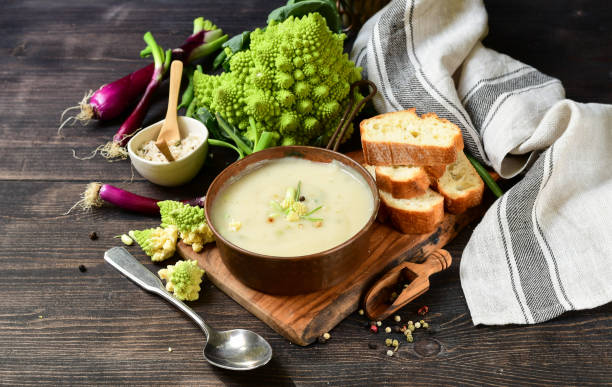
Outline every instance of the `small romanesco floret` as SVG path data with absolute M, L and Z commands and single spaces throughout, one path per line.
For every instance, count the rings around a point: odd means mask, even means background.
M 318 13 L 311 13 L 301 18 L 290 17 L 280 23 L 272 22 L 264 30 L 257 29 L 251 33 L 249 49 L 234 54 L 230 60 L 230 71 L 217 75 L 207 75 L 196 70 L 193 77 L 195 98 L 198 107 L 207 107 L 211 112 L 219 114 L 236 127 L 251 141 L 255 141 L 262 131 L 272 132 L 279 145 L 326 143 L 339 123 L 341 116 L 349 101 L 350 85 L 361 78 L 361 69 L 354 64 L 343 51 L 344 34 L 333 33 L 328 27 L 324 18 Z M 353 129 L 351 125 L 344 139 L 349 139 Z M 363 98 L 357 91 L 355 95 L 357 102 Z M 249 121 L 250 117 L 255 123 L 254 130 Z
M 176 247 L 178 235 L 178 229 L 174 226 L 171 225 L 165 228 L 158 227 L 140 231 L 138 230 L 134 230 L 129 232 L 130 237 L 136 241 L 147 255 L 151 257 L 151 260 L 155 262 L 162 261 L 174 255 Z
M 170 225 L 177 227 L 180 237 L 185 244 L 190 245 L 195 252 L 200 252 L 205 244 L 209 243 L 214 241 L 214 236 L 207 223 L 204 209 L 196 206 L 192 206 L 176 201 L 167 200 L 158 202 L 160 209 L 162 223 L 162 227 L 166 227 Z
M 174 296 L 180 300 L 194 301 L 198 299 L 199 297 L 200 286 L 204 272 L 198 265 L 196 261 L 192 260 L 182 261 L 184 260 L 178 260 L 175 265 L 168 265 L 166 269 L 162 269 L 158 271 L 159 278 L 166 280 L 166 289 L 174 294 Z
M 284 215 L 286 220 L 290 222 L 296 222 L 302 219 L 312 221 L 322 221 L 322 218 L 315 218 L 310 216 L 322 208 L 322 205 L 311 210 L 309 210 L 307 205 L 303 202 L 305 198 L 301 196 L 301 182 L 298 182 L 297 188 L 289 187 L 286 191 L 285 197 L 280 203 L 274 200 L 270 201 L 270 206 L 273 212 L 269 215 L 273 217 L 281 214 Z

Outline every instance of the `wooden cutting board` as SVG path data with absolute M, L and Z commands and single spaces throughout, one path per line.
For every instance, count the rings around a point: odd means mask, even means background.
M 246 309 L 293 343 L 304 346 L 313 342 L 322 334 L 329 331 L 351 313 L 358 309 L 361 297 L 380 276 L 397 264 L 406 260 L 419 261 L 431 252 L 444 246 L 454 238 L 462 228 L 473 220 L 481 217 L 484 210 L 482 206 L 471 209 L 460 215 L 445 214 L 444 220 L 434 232 L 427 234 L 402 234 L 390 226 L 376 222 L 370 240 L 370 255 L 353 273 L 342 282 L 329 289 L 306 294 L 291 296 L 270 295 L 252 289 L 243 284 L 232 275 L 222 261 L 218 250 L 214 244 L 210 244 L 199 253 L 194 253 L 191 247 L 180 242 L 177 247 L 178 253 L 185 259 L 197 260 L 200 266 L 205 269 L 208 277 L 216 286 Z

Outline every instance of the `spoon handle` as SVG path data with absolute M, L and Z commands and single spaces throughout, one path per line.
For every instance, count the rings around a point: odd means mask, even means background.
M 208 338 L 210 333 L 212 332 L 212 328 L 205 323 L 202 318 L 189 307 L 181 301 L 177 299 L 165 289 L 160 279 L 137 260 L 123 247 L 115 247 L 105 251 L 104 259 L 125 276 L 147 291 L 154 293 L 162 297 L 189 316 L 203 331 Z
M 178 96 L 181 82 L 181 78 L 183 69 L 183 62 L 179 60 L 175 60 L 171 62 L 170 70 L 169 93 L 168 106 L 166 116 L 167 119 L 173 117 L 173 120 L 176 121 L 177 111 Z

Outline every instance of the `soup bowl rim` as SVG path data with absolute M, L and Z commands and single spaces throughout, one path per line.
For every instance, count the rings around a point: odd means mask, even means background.
M 216 239 L 240 253 L 261 260 L 285 262 L 292 261 L 303 261 L 317 259 L 323 256 L 331 255 L 341 250 L 351 246 L 353 242 L 368 232 L 376 220 L 378 212 L 380 201 L 375 181 L 371 174 L 358 162 L 344 154 L 323 148 L 308 146 L 295 145 L 281 147 L 286 149 L 285 156 L 265 158 L 270 153 L 277 152 L 279 147 L 268 148 L 245 157 L 230 165 L 236 165 L 246 164 L 245 168 L 239 172 L 238 176 L 226 176 L 229 170 L 229 166 L 216 176 L 207 191 L 205 203 L 205 212 L 208 224 Z M 222 236 L 212 221 L 211 211 L 218 194 L 227 188 L 225 184 L 231 184 L 245 174 L 249 173 L 248 166 L 288 157 L 296 157 L 302 149 L 329 154 L 335 160 L 341 159 L 347 161 L 341 163 L 346 167 L 358 171 L 360 176 L 364 178 L 373 200 L 372 212 L 367 222 L 354 234 L 346 240 L 331 248 L 310 254 L 291 256 L 278 256 L 262 254 L 248 250 L 233 243 Z M 217 185 L 222 185 L 217 190 L 217 194 L 209 201 L 210 194 Z

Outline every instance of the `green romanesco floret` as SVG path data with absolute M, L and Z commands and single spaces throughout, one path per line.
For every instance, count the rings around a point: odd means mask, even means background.
M 168 200 L 157 202 L 160 209 L 162 223 L 162 227 L 166 227 L 171 225 L 175 226 L 178 230 L 180 237 L 185 244 L 190 245 L 195 252 L 200 252 L 205 244 L 209 243 L 214 241 L 214 236 L 207 223 L 205 213 L 201 207 L 193 206 L 175 201 Z
M 166 289 L 174 294 L 174 296 L 180 300 L 194 301 L 198 299 L 199 297 L 200 286 L 204 272 L 198 265 L 196 261 L 192 260 L 182 261 L 184 260 L 178 260 L 175 265 L 168 265 L 166 269 L 162 269 L 158 271 L 159 278 L 166 280 Z
M 290 222 L 296 222 L 303 219 L 313 221 L 322 221 L 322 219 L 309 216 L 321 209 L 322 206 L 309 210 L 307 205 L 304 202 L 305 198 L 301 196 L 301 181 L 298 183 L 296 188 L 292 187 L 287 188 L 284 199 L 280 202 L 273 200 L 270 202 L 270 206 L 273 211 L 270 216 L 284 215 L 286 220 Z
M 291 17 L 280 23 L 272 22 L 263 30 L 257 29 L 250 34 L 250 49 L 233 54 L 230 60 L 230 71 L 217 75 L 207 75 L 197 71 L 193 74 L 194 88 L 197 105 L 219 114 L 236 127 L 251 141 L 256 141 L 257 135 L 264 131 L 273 132 L 279 145 L 310 144 L 319 141 L 325 144 L 333 133 L 349 100 L 350 84 L 361 79 L 361 68 L 356 67 L 343 52 L 344 34 L 336 34 L 329 30 L 324 18 L 319 13 L 312 13 L 300 18 Z M 249 117 L 255 120 L 255 131 L 250 128 Z M 348 139 L 354 129 L 350 126 L 344 138 Z M 364 97 L 357 92 L 355 96 L 358 101 Z
M 162 261 L 174 255 L 176 247 L 178 235 L 178 231 L 177 227 L 171 225 L 165 228 L 160 227 L 143 230 L 133 230 L 129 232 L 129 236 L 136 241 L 147 255 L 150 256 L 152 261 L 157 262 Z

